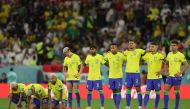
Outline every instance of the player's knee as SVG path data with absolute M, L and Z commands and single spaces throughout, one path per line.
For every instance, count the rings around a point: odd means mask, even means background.
M 55 108 L 54 104 L 50 104 L 50 105 L 49 109 L 54 109 Z
M 30 109 L 36 109 L 36 105 L 33 105 L 33 103 L 30 107 Z

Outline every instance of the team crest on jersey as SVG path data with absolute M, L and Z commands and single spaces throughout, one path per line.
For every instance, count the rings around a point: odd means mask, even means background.
M 157 57 L 154 57 L 154 60 L 157 60 Z
M 120 58 L 119 57 L 118 55 L 116 58 L 116 59 L 118 62 Z
M 98 64 L 99 60 L 97 59 L 96 58 L 95 63 Z
M 137 53 L 138 52 L 134 51 L 134 55 L 137 55 Z
M 74 64 L 74 60 L 72 60 L 72 64 Z
M 177 61 L 177 59 L 178 58 L 174 57 L 174 61 Z

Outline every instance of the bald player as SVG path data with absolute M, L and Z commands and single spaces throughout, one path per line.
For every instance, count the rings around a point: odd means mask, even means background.
M 54 75 L 52 75 L 50 79 L 50 82 L 48 84 L 48 97 L 50 101 L 50 106 L 49 106 L 50 108 L 48 109 L 53 109 L 58 106 L 59 106 L 59 109 L 66 109 L 67 105 L 67 97 L 65 89 L 63 84 L 61 80 L 57 79 L 58 78 Z M 53 100 L 52 98 L 51 100 L 51 92 L 53 92 L 54 96 Z
M 21 102 L 26 100 L 25 95 L 24 88 L 25 90 L 25 85 L 21 83 L 11 83 L 10 86 L 10 90 L 9 99 L 10 97 L 8 109 L 11 109 L 11 104 L 12 102 L 16 104 L 17 104 L 17 109 L 21 109 L 22 105 L 21 106 Z

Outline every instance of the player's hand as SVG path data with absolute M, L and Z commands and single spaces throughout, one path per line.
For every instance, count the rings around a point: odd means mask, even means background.
M 182 73 L 180 72 L 177 73 L 173 76 L 177 77 L 181 77 Z
M 22 107 L 22 106 L 20 102 L 19 102 L 17 106 L 17 109 L 23 108 Z
M 69 77 L 68 76 L 68 73 L 64 73 L 65 78 Z
M 156 76 L 158 76 L 158 78 L 161 74 L 161 72 L 156 72 Z
M 80 77 L 80 73 L 79 73 L 75 75 L 75 78 L 79 78 Z

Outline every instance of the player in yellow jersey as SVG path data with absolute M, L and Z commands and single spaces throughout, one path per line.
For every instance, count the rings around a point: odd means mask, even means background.
M 21 103 L 22 101 L 26 101 L 25 90 L 24 92 L 25 86 L 25 85 L 21 83 L 11 83 L 10 86 L 10 90 L 9 99 L 10 97 L 8 109 L 11 109 L 11 104 L 12 102 L 16 104 L 17 104 L 17 109 L 20 109 L 22 107 Z
M 105 58 L 105 59 L 108 63 L 109 69 L 109 86 L 110 88 L 113 92 L 113 98 L 116 108 L 117 109 L 119 109 L 121 97 L 122 81 L 123 74 L 122 69 L 123 62 L 125 61 L 125 55 L 124 57 L 123 53 L 119 52 L 118 49 L 117 44 L 113 44 L 115 43 L 111 44 L 110 48 L 110 52 L 106 53 Z
M 101 109 L 104 109 L 104 97 L 102 89 L 102 85 L 101 70 L 100 72 L 101 68 L 101 65 L 105 64 L 105 61 L 103 56 L 97 53 L 97 47 L 95 46 L 91 46 L 90 49 L 90 54 L 86 57 L 85 64 L 89 66 L 89 70 L 87 82 L 87 87 L 88 91 L 87 100 L 88 105 L 87 109 L 91 109 L 91 105 L 92 93 L 93 88 L 94 90 L 98 90 L 100 95 L 101 107 Z
M 124 54 L 126 57 L 126 62 L 127 60 L 126 67 L 126 77 L 125 84 L 127 88 L 126 93 L 126 109 L 130 109 L 131 93 L 131 89 L 134 85 L 135 86 L 138 94 L 139 109 L 143 108 L 142 107 L 142 96 L 140 86 L 141 86 L 140 71 L 140 62 L 141 56 L 145 54 L 145 50 L 141 49 L 136 49 L 136 45 L 134 41 L 130 39 L 128 43 L 128 50 L 125 51 Z
M 48 84 L 48 97 L 51 104 L 50 103 L 50 108 L 48 109 L 53 109 L 57 106 L 59 106 L 59 109 L 66 109 L 67 105 L 67 100 L 66 89 L 65 91 L 64 86 L 61 80 L 57 79 L 58 78 L 54 75 L 52 75 L 49 83 Z M 52 101 L 51 96 L 51 91 L 52 91 L 54 95 L 54 99 Z
M 171 42 L 171 51 L 167 56 L 166 60 L 166 64 L 165 68 L 168 73 L 168 77 L 167 77 L 164 89 L 164 109 L 168 109 L 169 93 L 170 89 L 174 86 L 175 94 L 176 96 L 175 109 L 178 109 L 179 108 L 180 96 L 180 87 L 182 79 L 182 76 L 188 67 L 189 66 L 187 60 L 185 58 L 184 54 L 182 54 L 182 53 L 178 51 L 178 41 L 174 40 L 172 41 Z M 181 70 L 181 65 L 183 62 L 184 66 Z M 168 70 L 168 66 L 169 68 L 169 72 Z
M 48 104 L 48 94 L 46 90 L 45 92 L 45 88 L 39 84 L 31 84 L 27 86 L 26 87 L 25 91 L 27 98 L 27 108 L 31 107 L 29 108 L 32 109 L 40 109 L 38 108 L 42 109 L 45 109 Z M 30 101 L 32 98 L 32 102 L 30 105 Z
M 80 109 L 80 101 L 79 88 L 80 74 L 82 73 L 83 69 L 83 65 L 80 58 L 77 54 L 72 53 L 68 47 L 66 47 L 63 49 L 63 53 L 66 57 L 64 59 L 64 64 L 63 62 L 64 69 L 63 67 L 64 71 L 64 74 L 66 78 L 66 82 L 69 94 L 68 95 L 69 108 L 72 109 L 72 91 L 74 87 L 75 96 L 76 95 L 77 104 L 77 108 Z M 80 70 L 79 68 L 80 65 Z
M 147 104 L 149 99 L 150 91 L 153 90 L 156 92 L 156 96 L 154 109 L 157 109 L 158 107 L 159 102 L 160 98 L 161 82 L 162 79 L 161 74 L 163 72 L 162 67 L 162 62 L 164 58 L 164 55 L 158 52 L 157 51 L 158 47 L 157 43 L 153 42 L 151 42 L 149 48 L 150 52 L 146 53 L 143 57 L 143 61 L 144 59 L 148 66 L 148 72 L 147 79 L 146 83 L 147 87 L 146 93 L 144 99 L 144 108 L 142 109 L 146 109 Z

